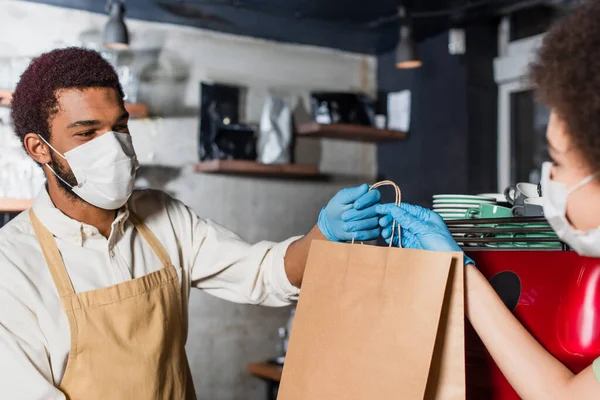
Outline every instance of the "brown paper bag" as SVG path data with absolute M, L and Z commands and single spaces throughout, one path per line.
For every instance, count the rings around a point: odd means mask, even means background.
M 419 400 L 424 399 L 465 400 L 464 317 L 464 271 L 462 254 L 314 241 L 311 246 L 278 396 L 278 400 L 345 400 L 390 399 Z

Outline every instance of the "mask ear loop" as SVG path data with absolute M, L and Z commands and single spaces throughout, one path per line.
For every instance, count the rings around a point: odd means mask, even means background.
M 44 139 L 41 135 L 37 134 L 40 139 L 46 144 L 55 152 L 59 155 L 64 159 L 67 160 L 67 159 L 64 155 L 59 152 L 48 142 Z
M 71 185 L 64 179 L 47 163 L 43 164 L 50 169 L 54 175 L 66 185 L 71 189 L 75 188 Z M 38 137 L 46 144 L 56 153 L 64 159 L 67 160 L 67 158 L 59 152 L 51 145 L 40 135 L 38 133 Z
M 593 181 L 595 179 L 599 176 L 600 176 L 600 171 L 598 171 L 585 178 L 567 191 L 567 197 L 577 190 Z
M 401 201 L 401 191 L 399 187 L 392 181 L 388 180 L 384 180 L 376 183 L 372 185 L 369 189 L 369 191 L 376 188 L 383 186 L 388 186 L 386 185 L 392 186 L 395 190 L 395 204 L 400 207 Z M 395 220 L 393 220 L 392 227 L 392 234 L 390 240 L 389 247 L 391 248 L 393 244 L 393 237 L 396 230 L 396 224 L 397 224 Z M 399 247 L 401 247 L 400 232 L 401 227 L 397 225 L 397 229 L 399 241 Z M 353 245 L 355 242 L 354 237 L 351 242 Z

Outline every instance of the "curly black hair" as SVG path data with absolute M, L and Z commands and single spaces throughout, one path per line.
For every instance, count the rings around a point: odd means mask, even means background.
M 576 149 L 581 153 L 594 172 L 600 169 L 600 0 L 588 0 L 552 27 L 545 37 L 536 59 L 531 67 L 531 77 L 541 101 L 555 111 L 565 124 Z
M 114 88 L 122 99 L 124 94 L 117 75 L 113 67 L 96 51 L 74 47 L 52 50 L 34 59 L 22 75 L 13 95 L 12 102 L 12 119 L 16 133 L 19 137 L 22 143 L 27 133 L 36 133 L 48 140 L 50 139 L 50 127 L 52 118 L 59 110 L 57 92 L 62 89 Z

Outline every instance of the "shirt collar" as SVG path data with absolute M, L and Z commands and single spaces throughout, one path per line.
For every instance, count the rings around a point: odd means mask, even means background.
M 85 238 L 99 233 L 96 227 L 92 226 L 71 218 L 66 215 L 54 205 L 48 193 L 46 188 L 41 190 L 33 204 L 33 209 L 37 217 L 48 230 L 56 237 L 82 246 Z M 129 211 L 126 203 L 124 206 L 119 209 L 116 217 L 112 224 L 111 234 L 108 242 L 112 242 L 116 232 L 122 236 L 124 233 L 124 226 L 129 216 Z

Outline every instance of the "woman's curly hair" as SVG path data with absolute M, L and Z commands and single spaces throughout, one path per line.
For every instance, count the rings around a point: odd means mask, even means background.
M 531 77 L 541 101 L 552 109 L 564 122 L 575 147 L 582 154 L 593 171 L 600 171 L 600 0 L 588 0 L 563 19 L 556 23 L 545 36 L 543 43 L 531 68 Z

